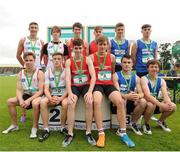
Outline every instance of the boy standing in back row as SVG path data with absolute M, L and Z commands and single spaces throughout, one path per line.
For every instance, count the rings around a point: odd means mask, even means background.
M 97 41 L 98 37 L 103 35 L 103 27 L 101 26 L 95 26 L 94 29 L 94 34 L 95 38 L 90 44 L 89 50 L 89 54 L 93 54 L 93 53 L 97 52 L 98 48 L 97 47 Z
M 123 56 L 123 55 L 128 54 L 129 54 L 130 44 L 128 40 L 126 39 L 125 38 L 125 25 L 122 23 L 117 23 L 115 27 L 115 30 L 116 34 L 115 38 L 110 41 L 111 42 L 110 44 L 111 48 L 111 52 L 115 57 L 116 61 L 115 68 L 115 72 L 120 71 L 122 69 L 121 64 L 121 60 Z
M 151 25 L 149 24 L 144 24 L 141 28 L 141 32 L 143 37 L 142 38 L 142 39 L 137 40 L 137 42 L 133 44 L 131 54 L 133 61 L 133 65 L 134 65 L 136 70 L 136 74 L 140 77 L 144 76 L 144 75 L 148 74 L 147 65 L 148 60 L 156 59 L 157 61 L 158 51 L 158 47 L 156 42 L 151 40 L 150 38 L 151 32 Z

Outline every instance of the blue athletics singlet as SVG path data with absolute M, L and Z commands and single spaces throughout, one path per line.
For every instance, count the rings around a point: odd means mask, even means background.
M 128 54 L 128 48 L 129 44 L 128 40 L 123 40 L 125 41 L 121 44 L 117 44 L 119 43 L 114 39 L 113 39 L 109 42 L 111 42 L 111 52 L 114 56 L 115 54 L 116 61 L 116 65 L 120 65 L 121 61 L 121 58 L 124 56 L 122 55 Z
M 139 73 L 143 73 L 148 72 L 147 69 L 147 64 L 148 60 L 154 59 L 155 57 L 155 51 L 157 47 L 157 43 L 154 41 L 152 41 L 148 44 L 147 44 L 142 40 L 138 39 L 140 40 L 137 40 L 137 47 L 136 62 L 136 72 Z
M 123 94 L 127 94 L 131 91 L 135 91 L 136 83 L 136 74 L 131 74 L 131 75 L 130 79 L 126 79 L 125 76 L 122 71 L 118 71 L 120 72 L 117 72 L 118 77 L 118 81 L 120 88 L 120 92 L 125 93 Z

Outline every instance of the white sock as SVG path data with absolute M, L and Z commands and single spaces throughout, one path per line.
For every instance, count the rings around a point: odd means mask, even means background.
M 65 127 L 63 126 L 61 126 L 60 128 L 61 132 Z
M 73 133 L 67 133 L 72 136 L 73 136 Z
M 32 128 L 32 130 L 37 131 L 37 128 Z
M 49 128 L 47 127 L 46 127 L 43 129 L 49 132 Z
M 19 126 L 17 125 L 12 124 L 12 125 L 14 128 Z
M 86 135 L 91 134 L 91 132 L 86 131 Z
M 126 128 L 119 128 L 120 134 L 121 137 L 126 134 Z
M 122 138 L 122 136 L 126 135 L 126 133 L 121 133 L 119 134 Z

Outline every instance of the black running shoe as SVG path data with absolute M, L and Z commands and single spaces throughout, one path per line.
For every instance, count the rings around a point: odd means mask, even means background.
M 151 128 L 149 124 L 145 123 L 143 126 L 143 130 L 145 134 L 151 135 L 152 133 Z
M 66 134 L 66 136 L 63 142 L 62 141 L 62 146 L 65 147 L 66 147 L 72 142 L 73 138 L 73 136 L 72 136 L 68 134 L 67 136 Z
M 134 132 L 135 133 L 138 135 L 142 135 L 142 134 L 138 127 L 137 127 L 136 123 L 133 123 L 131 126 L 131 128 Z
M 45 129 L 41 135 L 38 140 L 40 141 L 38 142 L 43 142 L 44 141 L 50 136 L 50 132 L 49 132 L 46 130 Z
M 96 145 L 96 142 L 91 133 L 90 133 L 86 135 L 86 140 L 87 140 L 89 144 L 94 145 L 92 146 Z
M 61 129 L 60 128 L 60 133 L 66 135 L 68 135 L 68 130 L 65 128 Z

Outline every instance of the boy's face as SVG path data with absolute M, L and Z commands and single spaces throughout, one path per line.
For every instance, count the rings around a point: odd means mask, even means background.
M 37 35 L 38 29 L 39 31 L 38 25 L 34 24 L 33 24 L 29 26 L 29 30 L 31 35 Z
M 25 64 L 27 68 L 31 68 L 34 67 L 35 60 L 32 55 L 27 56 L 24 60 Z
M 95 30 L 94 33 L 96 39 L 100 36 L 104 35 L 103 34 L 103 31 L 101 30 Z
M 81 28 L 76 27 L 75 26 L 73 30 L 74 34 L 74 35 L 78 36 L 79 38 L 81 34 Z
M 60 67 L 62 63 L 62 56 L 60 55 L 57 55 L 53 56 L 53 61 L 54 67 Z
M 157 74 L 159 72 L 159 68 L 158 64 L 150 64 L 148 68 L 149 74 Z
M 124 36 L 125 32 L 125 27 L 124 26 L 120 26 L 115 29 L 116 35 L 118 37 L 120 37 Z
M 97 46 L 98 44 L 98 52 L 101 53 L 106 52 L 108 46 L 108 42 L 106 41 L 102 42 L 98 42 Z
M 53 40 L 55 40 L 59 39 L 60 35 L 60 32 L 56 30 L 53 30 L 52 32 L 52 36 Z
M 124 71 L 131 71 L 133 64 L 132 59 L 124 58 L 123 59 L 121 63 L 122 69 Z
M 83 48 L 83 46 L 81 45 L 79 46 L 75 46 L 73 47 L 74 51 L 74 53 L 78 55 L 82 54 Z
M 143 28 L 141 32 L 144 38 L 145 37 L 147 38 L 150 37 L 151 32 L 151 28 L 149 27 L 145 28 Z

